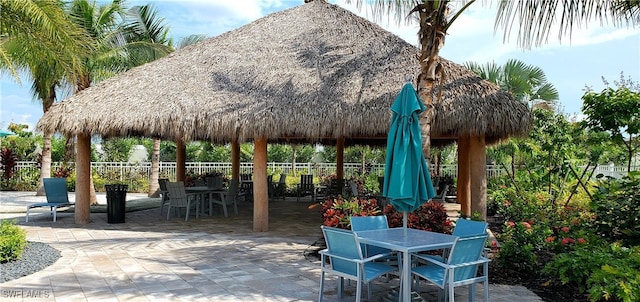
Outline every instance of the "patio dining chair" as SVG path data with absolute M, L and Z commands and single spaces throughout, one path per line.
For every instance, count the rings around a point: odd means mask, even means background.
M 443 189 L 440 192 L 440 193 L 435 196 L 431 199 L 431 201 L 440 203 L 444 203 L 449 189 L 449 185 L 444 185 Z
M 351 216 L 350 219 L 351 226 L 351 230 L 355 232 L 362 231 L 382 229 L 388 229 L 389 227 L 387 217 L 384 215 L 379 215 L 375 216 Z M 388 254 L 392 253 L 392 250 L 376 246 L 363 244 L 362 246 L 364 253 L 365 257 L 373 256 L 379 254 Z M 382 260 L 387 261 L 391 259 L 388 257 Z M 397 261 L 395 264 L 397 265 Z
M 45 193 L 47 202 L 43 203 L 39 203 L 33 204 L 27 206 L 26 213 L 25 222 L 29 221 L 30 210 L 34 208 L 45 207 L 49 207 L 51 213 L 53 217 L 53 222 L 57 222 L 57 209 L 60 207 L 70 206 L 74 204 L 69 202 L 67 189 L 66 184 L 66 178 L 43 178 Z
M 300 175 L 300 178 L 301 176 L 300 182 L 297 186 L 297 201 L 301 200 L 300 199 L 300 196 L 312 195 L 313 196 L 312 200 L 315 201 L 315 188 L 313 182 L 313 175 Z
M 185 217 L 185 221 L 188 221 L 190 210 L 194 207 L 196 219 L 199 215 L 199 208 L 200 204 L 197 198 L 198 194 L 192 193 L 187 194 L 183 182 L 179 181 L 179 182 L 166 182 L 167 189 L 169 193 L 169 200 L 167 216 L 167 220 L 169 220 L 172 207 L 176 212 L 176 209 L 185 208 L 186 210 Z
M 488 235 L 486 234 L 479 236 L 457 238 L 452 247 L 449 255 L 444 262 L 417 254 L 412 254 L 412 257 L 418 258 L 422 261 L 426 261 L 427 265 L 418 265 L 412 269 L 412 274 L 425 280 L 435 285 L 440 288 L 438 295 L 439 301 L 444 291 L 444 300 L 453 302 L 455 297 L 455 287 L 469 285 L 469 301 L 474 300 L 475 288 L 475 283 L 483 283 L 484 295 L 484 301 L 489 301 L 488 278 L 488 264 L 490 260 L 483 256 L 483 251 Z M 482 265 L 482 274 L 478 274 L 478 269 Z
M 382 263 L 374 261 L 381 258 L 386 254 L 381 254 L 370 257 L 364 257 L 357 237 L 353 232 L 346 230 L 323 226 L 321 226 L 327 246 L 327 249 L 320 251 L 321 259 L 321 275 L 319 297 L 318 301 L 322 301 L 324 289 L 325 274 L 330 273 L 339 276 L 338 285 L 338 297 L 342 298 L 344 278 L 356 281 L 356 302 L 361 301 L 362 282 L 367 285 L 368 297 L 371 301 L 371 281 L 381 276 L 396 270 L 398 268 Z
M 234 210 L 234 214 L 238 215 L 237 200 L 239 192 L 239 184 L 237 180 L 231 180 L 229 183 L 229 189 L 226 191 L 222 191 L 213 193 L 214 198 L 210 199 L 209 207 L 212 208 L 213 204 L 217 204 L 222 207 L 224 216 L 228 218 L 228 214 L 227 205 L 229 204 L 233 204 Z M 215 198 L 216 194 L 219 198 Z
M 168 192 L 166 184 L 169 180 L 165 178 L 161 178 L 163 179 L 158 179 L 158 182 L 160 190 L 161 197 L 160 216 L 164 215 L 163 214 L 164 208 L 169 203 L 169 199 Z
M 272 197 L 282 197 L 283 201 L 285 199 L 286 187 L 286 177 L 287 175 L 283 173 L 284 174 L 280 174 L 280 177 L 278 182 L 273 184 L 274 186 L 273 190 L 274 190 L 273 194 L 274 196 Z
M 210 176 L 206 178 L 206 184 L 209 189 L 213 189 L 214 190 L 219 189 L 223 189 L 224 187 L 224 182 L 222 176 Z
M 457 236 L 461 238 L 469 237 L 480 236 L 487 234 L 488 223 L 484 221 L 476 221 L 460 218 L 455 221 L 455 226 L 452 233 L 453 236 Z M 442 261 L 447 257 L 449 253 L 449 249 L 444 249 L 442 255 L 423 255 L 424 257 L 428 257 L 435 260 Z

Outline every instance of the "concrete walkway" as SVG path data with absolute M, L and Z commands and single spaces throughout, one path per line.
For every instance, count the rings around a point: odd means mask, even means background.
M 126 213 L 126 224 L 108 224 L 104 213 L 91 213 L 92 224 L 75 226 L 73 213 L 59 213 L 57 222 L 53 223 L 49 214 L 30 215 L 30 223 L 24 223 L 24 213 L 16 211 L 28 203 L 42 201 L 31 192 L 0 192 L 0 211 L 2 218 L 18 218 L 18 224 L 27 231 L 28 240 L 44 242 L 61 251 L 62 258 L 48 268 L 28 276 L 0 284 L 1 301 L 317 301 L 320 274 L 318 258 L 307 255 L 317 248 L 312 244 L 321 238 L 319 210 L 308 208 L 309 202 L 296 203 L 295 198 L 270 202 L 270 231 L 262 233 L 252 233 L 252 203 L 239 204 L 240 214 L 224 218 L 219 211 L 212 217 L 190 218 L 188 222 L 176 217 L 168 221 L 155 209 Z M 490 285 L 490 301 L 543 301 L 538 297 L 522 286 Z M 355 281 L 346 287 L 343 299 L 337 299 L 335 276 L 329 275 L 325 288 L 325 301 L 354 301 Z M 378 301 L 392 289 L 398 286 L 396 278 L 389 281 L 376 281 L 373 286 L 374 294 L 372 301 Z M 435 301 L 435 287 L 422 285 L 420 295 L 428 301 Z M 456 299 L 467 300 L 467 288 L 457 288 Z M 482 301 L 482 286 L 478 286 L 477 301 Z M 127 194 L 128 198 L 141 198 L 145 195 Z

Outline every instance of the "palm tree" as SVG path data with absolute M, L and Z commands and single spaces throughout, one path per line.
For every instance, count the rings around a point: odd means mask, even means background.
M 544 107 L 550 108 L 559 98 L 557 90 L 552 84 L 548 82 L 544 71 L 540 68 L 532 65 L 528 65 L 516 59 L 509 59 L 503 66 L 499 66 L 494 62 L 487 63 L 483 65 L 478 64 L 474 62 L 466 62 L 464 65 L 484 79 L 494 83 L 501 87 L 501 89 L 509 92 L 517 99 L 526 104 L 532 103 L 531 109 L 533 110 L 534 105 L 532 101 L 536 100 L 544 102 L 534 106 L 539 108 Z M 527 140 L 520 138 L 515 138 L 491 149 L 494 158 L 500 157 L 504 158 L 498 162 L 503 165 L 509 177 L 515 176 L 516 160 L 516 155 L 523 145 L 523 148 Z M 510 158 L 510 167 L 505 167 L 504 160 Z
M 92 83 L 167 55 L 174 50 L 168 37 L 168 28 L 164 23 L 164 19 L 159 18 L 154 8 L 150 5 L 136 6 L 128 10 L 122 5 L 120 0 L 113 0 L 110 4 L 98 5 L 87 0 L 75 0 L 70 7 L 69 12 L 76 22 L 88 31 L 98 46 L 96 52 L 85 58 L 83 73 L 76 78 L 78 84 L 76 92 L 88 88 Z M 158 169 L 155 168 L 151 178 L 150 195 L 154 195 L 157 190 Z M 154 141 L 154 150 L 158 149 L 152 157 L 157 165 L 159 161 L 159 145 Z M 92 205 L 97 202 L 94 191 L 90 189 Z
M 150 176 L 149 197 L 158 197 L 160 193 L 159 188 L 159 173 L 160 151 L 161 140 L 158 138 L 153 138 L 153 143 L 151 161 L 151 171 Z M 190 35 L 179 40 L 176 49 L 180 49 L 187 46 L 195 44 L 205 39 L 207 37 L 203 35 Z M 171 46 L 171 40 L 169 40 L 169 46 Z M 152 40 L 159 41 L 159 40 L 152 39 Z
M 24 70 L 31 80 L 34 98 L 38 99 L 42 104 L 45 114 L 56 99 L 56 90 L 64 80 L 65 76 L 67 80 L 73 79 L 73 75 L 78 73 L 81 65 L 81 56 L 90 51 L 90 41 L 81 29 L 68 18 L 64 11 L 64 5 L 62 1 L 0 1 L 1 29 L 0 51 L 3 59 L 0 65 L 14 74 L 14 78 L 19 81 L 16 70 Z M 40 184 L 36 195 L 44 195 L 43 179 L 51 176 L 51 133 L 44 133 L 41 165 Z
M 124 26 L 124 31 L 129 57 L 129 62 L 131 67 L 137 66 L 157 59 L 164 56 L 173 51 L 171 45 L 171 41 L 168 37 L 169 28 L 164 23 L 164 18 L 158 18 L 155 10 L 149 5 L 143 6 L 136 6 L 130 9 L 127 14 L 128 20 Z M 160 138 L 154 138 L 153 143 L 151 161 L 151 170 L 149 182 L 148 197 L 158 197 L 160 193 L 158 180 L 159 176 Z
M 544 71 L 540 68 L 532 65 L 528 65 L 521 61 L 516 59 L 509 59 L 503 66 L 499 66 L 493 62 L 480 65 L 474 62 L 467 62 L 463 64 L 484 79 L 494 83 L 501 87 L 501 89 L 509 92 L 517 99 L 524 103 L 529 104 L 529 102 L 536 100 L 541 100 L 548 104 L 552 104 L 559 99 L 558 91 L 552 84 L 548 82 Z
M 616 26 L 630 25 L 635 26 L 640 24 L 640 0 L 613 0 L 609 1 L 593 0 L 576 0 L 550 1 L 528 0 L 515 1 L 511 0 L 502 0 L 499 5 L 495 28 L 504 28 L 506 38 L 510 32 L 511 27 L 515 24 L 519 25 L 519 43 L 526 48 L 534 41 L 536 46 L 546 42 L 552 25 L 560 24 L 560 33 L 571 33 L 573 26 L 587 23 L 593 19 L 604 21 L 610 20 Z M 427 107 L 423 116 L 422 131 L 425 156 L 429 157 L 430 126 L 433 116 L 431 107 L 434 97 L 434 86 L 437 85 L 441 67 L 439 63 L 439 51 L 443 47 L 448 28 L 464 10 L 476 0 L 457 2 L 462 6 L 455 14 L 451 14 L 450 0 L 417 0 L 413 1 L 401 0 L 345 0 L 346 4 L 354 1 L 359 8 L 364 3 L 371 4 L 373 17 L 378 19 L 384 16 L 394 15 L 399 24 L 406 16 L 417 13 L 419 22 L 419 30 L 418 35 L 421 48 L 420 63 L 421 73 L 418 79 L 418 94 Z M 558 15 L 559 10 L 563 13 Z
M 616 27 L 627 26 L 640 26 L 640 1 L 636 0 L 561 0 L 549 1 L 527 0 L 516 1 L 502 0 L 498 7 L 495 28 L 502 28 L 504 32 L 504 39 L 507 40 L 512 28 L 517 26 L 518 44 L 527 49 L 533 46 L 539 46 L 547 42 L 550 33 L 551 27 L 559 25 L 558 39 L 561 40 L 564 34 L 571 35 L 574 26 L 586 25 L 592 21 L 597 21 L 601 24 L 610 23 Z
M 17 70 L 26 66 L 28 60 L 39 60 L 38 56 L 45 55 L 57 64 L 57 68 L 65 70 L 66 73 L 71 74 L 79 69 L 80 63 L 75 54 L 88 51 L 88 45 L 83 32 L 68 19 L 63 9 L 63 2 L 58 0 L 0 0 L 0 68 L 10 72 L 16 81 L 20 81 Z M 17 52 L 8 48 L 19 46 L 24 50 L 29 50 L 34 53 L 26 53 L 26 51 Z
M 169 37 L 169 27 L 165 24 L 164 19 L 159 17 L 154 7 L 150 5 L 136 6 L 129 9 L 124 8 L 119 0 L 114 0 L 109 4 L 99 6 L 90 3 L 86 0 L 75 0 L 71 6 L 70 13 L 81 26 L 87 29 L 95 40 L 98 46 L 98 52 L 86 58 L 85 71 L 78 79 L 78 91 L 88 88 L 92 83 L 132 68 L 152 61 L 165 56 L 173 51 L 172 41 Z M 159 150 L 159 139 L 154 138 L 152 157 L 152 168 L 149 195 L 154 196 L 158 194 Z M 184 46 L 202 40 L 203 36 L 190 36 L 181 41 Z M 92 190 L 91 202 L 96 203 L 95 195 Z
M 130 9 L 127 14 L 127 21 L 124 26 L 124 35 L 127 42 L 126 46 L 129 57 L 130 67 L 138 66 L 165 56 L 174 50 L 172 39 L 169 38 L 169 28 L 164 22 L 164 18 L 159 18 L 154 7 L 150 5 L 136 6 Z M 159 177 L 160 139 L 154 137 L 152 149 L 150 181 L 148 197 L 156 197 L 160 194 L 158 181 Z M 180 40 L 175 49 L 179 49 L 196 43 L 204 39 L 204 35 L 191 35 Z
M 451 1 L 447 0 L 434 1 L 430 0 L 409 1 L 398 0 L 394 1 L 382 0 L 369 1 L 361 0 L 354 0 L 359 8 L 365 2 L 371 4 L 374 18 L 379 18 L 389 14 L 394 15 L 398 24 L 408 15 L 417 14 L 419 25 L 418 35 L 421 48 L 419 63 L 421 67 L 421 72 L 417 80 L 418 93 L 427 108 L 423 114 L 421 122 L 423 141 L 423 149 L 426 158 L 430 158 L 430 132 L 433 115 L 432 103 L 435 97 L 434 92 L 439 79 L 442 75 L 442 68 L 439 55 L 440 50 L 444 45 L 448 28 L 464 10 L 470 6 L 476 0 L 471 0 L 459 2 L 462 6 L 457 12 L 453 13 L 449 5 Z M 347 4 L 352 0 L 346 0 Z

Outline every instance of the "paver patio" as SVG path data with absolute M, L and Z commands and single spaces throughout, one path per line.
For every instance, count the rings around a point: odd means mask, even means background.
M 7 301 L 317 301 L 319 285 L 319 259 L 304 255 L 315 248 L 312 243 L 321 238 L 319 213 L 317 209 L 308 209 L 309 202 L 296 203 L 295 198 L 270 202 L 269 233 L 252 233 L 252 203 L 240 203 L 240 215 L 225 218 L 219 211 L 212 217 L 190 218 L 188 223 L 178 217 L 167 221 L 165 216 L 160 217 L 158 208 L 126 213 L 126 224 L 108 224 L 105 213 L 91 213 L 92 223 L 87 225 L 74 225 L 72 213 L 59 213 L 57 222 L 53 223 L 47 214 L 33 215 L 33 221 L 24 223 L 24 213 L 2 214 L 2 218 L 17 217 L 20 225 L 27 231 L 28 240 L 44 242 L 61 251 L 62 256 L 56 263 L 37 273 L 0 284 L 1 293 L 0 300 Z M 491 301 L 542 301 L 538 296 L 521 286 L 490 285 Z M 329 275 L 325 295 L 326 301 L 354 301 L 354 281 L 347 289 L 342 300 L 337 299 L 336 277 Z M 38 197 L 28 198 L 15 197 L 12 192 L 0 192 L 0 209 L 31 201 L 38 202 Z M 388 283 L 383 280 L 375 283 L 373 301 L 378 301 L 392 288 L 397 287 L 397 280 L 392 278 Z M 429 301 L 436 299 L 434 288 L 421 285 L 422 296 Z M 459 288 L 456 292 L 456 299 L 466 300 L 467 288 Z M 477 301 L 482 301 L 482 295 L 477 295 Z

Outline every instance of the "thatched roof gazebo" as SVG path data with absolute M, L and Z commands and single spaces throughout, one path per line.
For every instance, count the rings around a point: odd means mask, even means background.
M 96 134 L 104 136 L 140 136 L 176 140 L 181 147 L 185 141 L 200 140 L 215 142 L 232 142 L 234 164 L 239 163 L 238 143 L 248 141 L 255 142 L 254 176 L 254 230 L 265 231 L 268 220 L 265 214 L 268 203 L 266 185 L 266 146 L 267 142 L 334 143 L 340 148 L 346 144 L 384 144 L 391 114 L 389 108 L 404 83 L 406 73 L 414 76 L 419 73 L 418 49 L 378 26 L 338 6 L 317 0 L 283 11 L 274 13 L 242 27 L 177 51 L 169 56 L 133 69 L 97 84 L 51 107 L 38 123 L 39 130 L 78 136 L 79 152 L 77 169 L 87 171 L 89 137 Z M 434 104 L 435 119 L 432 125 L 432 139 L 452 142 L 477 138 L 490 143 L 527 132 L 531 117 L 526 105 L 520 103 L 491 83 L 484 81 L 462 66 L 443 60 L 445 76 L 442 88 L 442 100 Z M 79 176 L 77 187 L 80 203 L 83 196 L 84 184 Z

